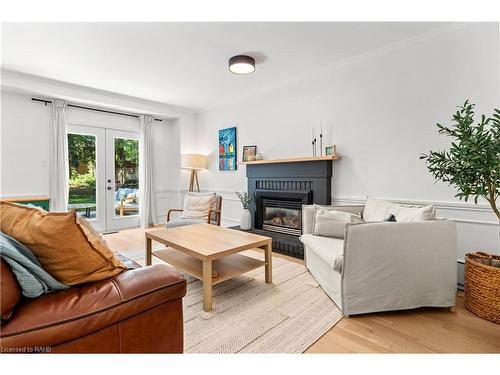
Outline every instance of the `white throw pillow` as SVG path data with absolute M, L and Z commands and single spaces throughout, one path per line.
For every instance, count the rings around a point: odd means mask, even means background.
M 410 222 L 430 220 L 434 218 L 434 205 L 422 206 L 410 206 L 402 205 L 375 198 L 369 198 L 366 203 L 363 215 L 364 220 L 370 222 L 385 221 L 391 214 L 395 216 L 397 222 Z
M 331 210 L 315 206 L 315 217 L 314 221 L 313 234 L 319 236 L 339 238 L 343 239 L 345 235 L 345 227 L 346 223 L 360 223 L 364 221 L 359 216 L 345 211 Z
M 215 193 L 200 193 L 188 192 L 185 197 L 183 211 L 180 217 L 187 219 L 202 219 L 200 218 L 208 219 L 208 211 L 216 209 L 217 198 Z
M 390 214 L 394 214 L 394 208 L 395 204 L 384 200 L 372 198 L 368 198 L 363 213 L 363 218 L 366 222 L 383 221 L 388 218 Z
M 429 206 L 418 207 L 414 207 L 402 206 L 397 214 L 395 214 L 397 222 L 410 222 L 432 220 L 434 217 L 434 205 L 427 205 Z

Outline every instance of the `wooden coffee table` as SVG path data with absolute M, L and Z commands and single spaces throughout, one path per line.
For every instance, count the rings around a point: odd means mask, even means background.
M 219 283 L 265 265 L 265 283 L 272 284 L 272 238 L 208 224 L 197 224 L 152 231 L 146 233 L 146 265 L 151 265 L 153 255 L 158 258 L 202 281 L 203 285 L 203 311 L 212 311 L 212 286 Z M 263 249 L 265 253 L 265 261 L 258 260 L 238 253 L 250 249 Z M 152 252 L 152 244 L 153 240 L 168 246 L 167 249 Z

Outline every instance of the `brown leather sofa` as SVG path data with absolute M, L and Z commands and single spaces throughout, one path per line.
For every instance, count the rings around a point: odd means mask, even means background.
M 6 262 L 1 260 L 1 275 L 0 296 L 2 317 L 7 317 L 8 312 L 12 310 L 11 318 L 2 321 L 0 329 L 0 345 L 2 353 L 16 352 L 27 353 L 46 352 L 65 353 L 183 353 L 183 322 L 182 299 L 186 292 L 186 281 L 182 276 L 165 265 L 156 265 L 148 267 L 141 267 L 137 264 L 127 260 L 127 265 L 135 267 L 108 279 L 71 288 L 32 299 L 23 298 L 17 280 Z

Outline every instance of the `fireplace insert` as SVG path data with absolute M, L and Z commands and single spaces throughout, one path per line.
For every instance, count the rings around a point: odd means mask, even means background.
M 255 201 L 256 205 L 255 216 L 255 228 L 297 236 L 300 236 L 302 231 L 302 205 L 312 203 L 312 192 L 296 192 L 256 191 L 256 197 Z

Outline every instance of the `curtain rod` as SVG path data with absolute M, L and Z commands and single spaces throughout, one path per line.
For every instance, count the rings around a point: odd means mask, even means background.
M 106 113 L 119 115 L 137 118 L 139 118 L 139 115 L 138 115 L 127 113 L 113 111 L 94 108 L 83 106 L 76 105 L 72 104 L 68 104 L 68 107 L 70 107 L 88 110 Z M 33 101 L 42 102 L 46 105 L 52 103 L 52 101 L 48 100 L 40 99 L 36 98 L 32 98 Z M 154 118 L 156 119 L 153 120 L 162 122 L 162 119 Z

